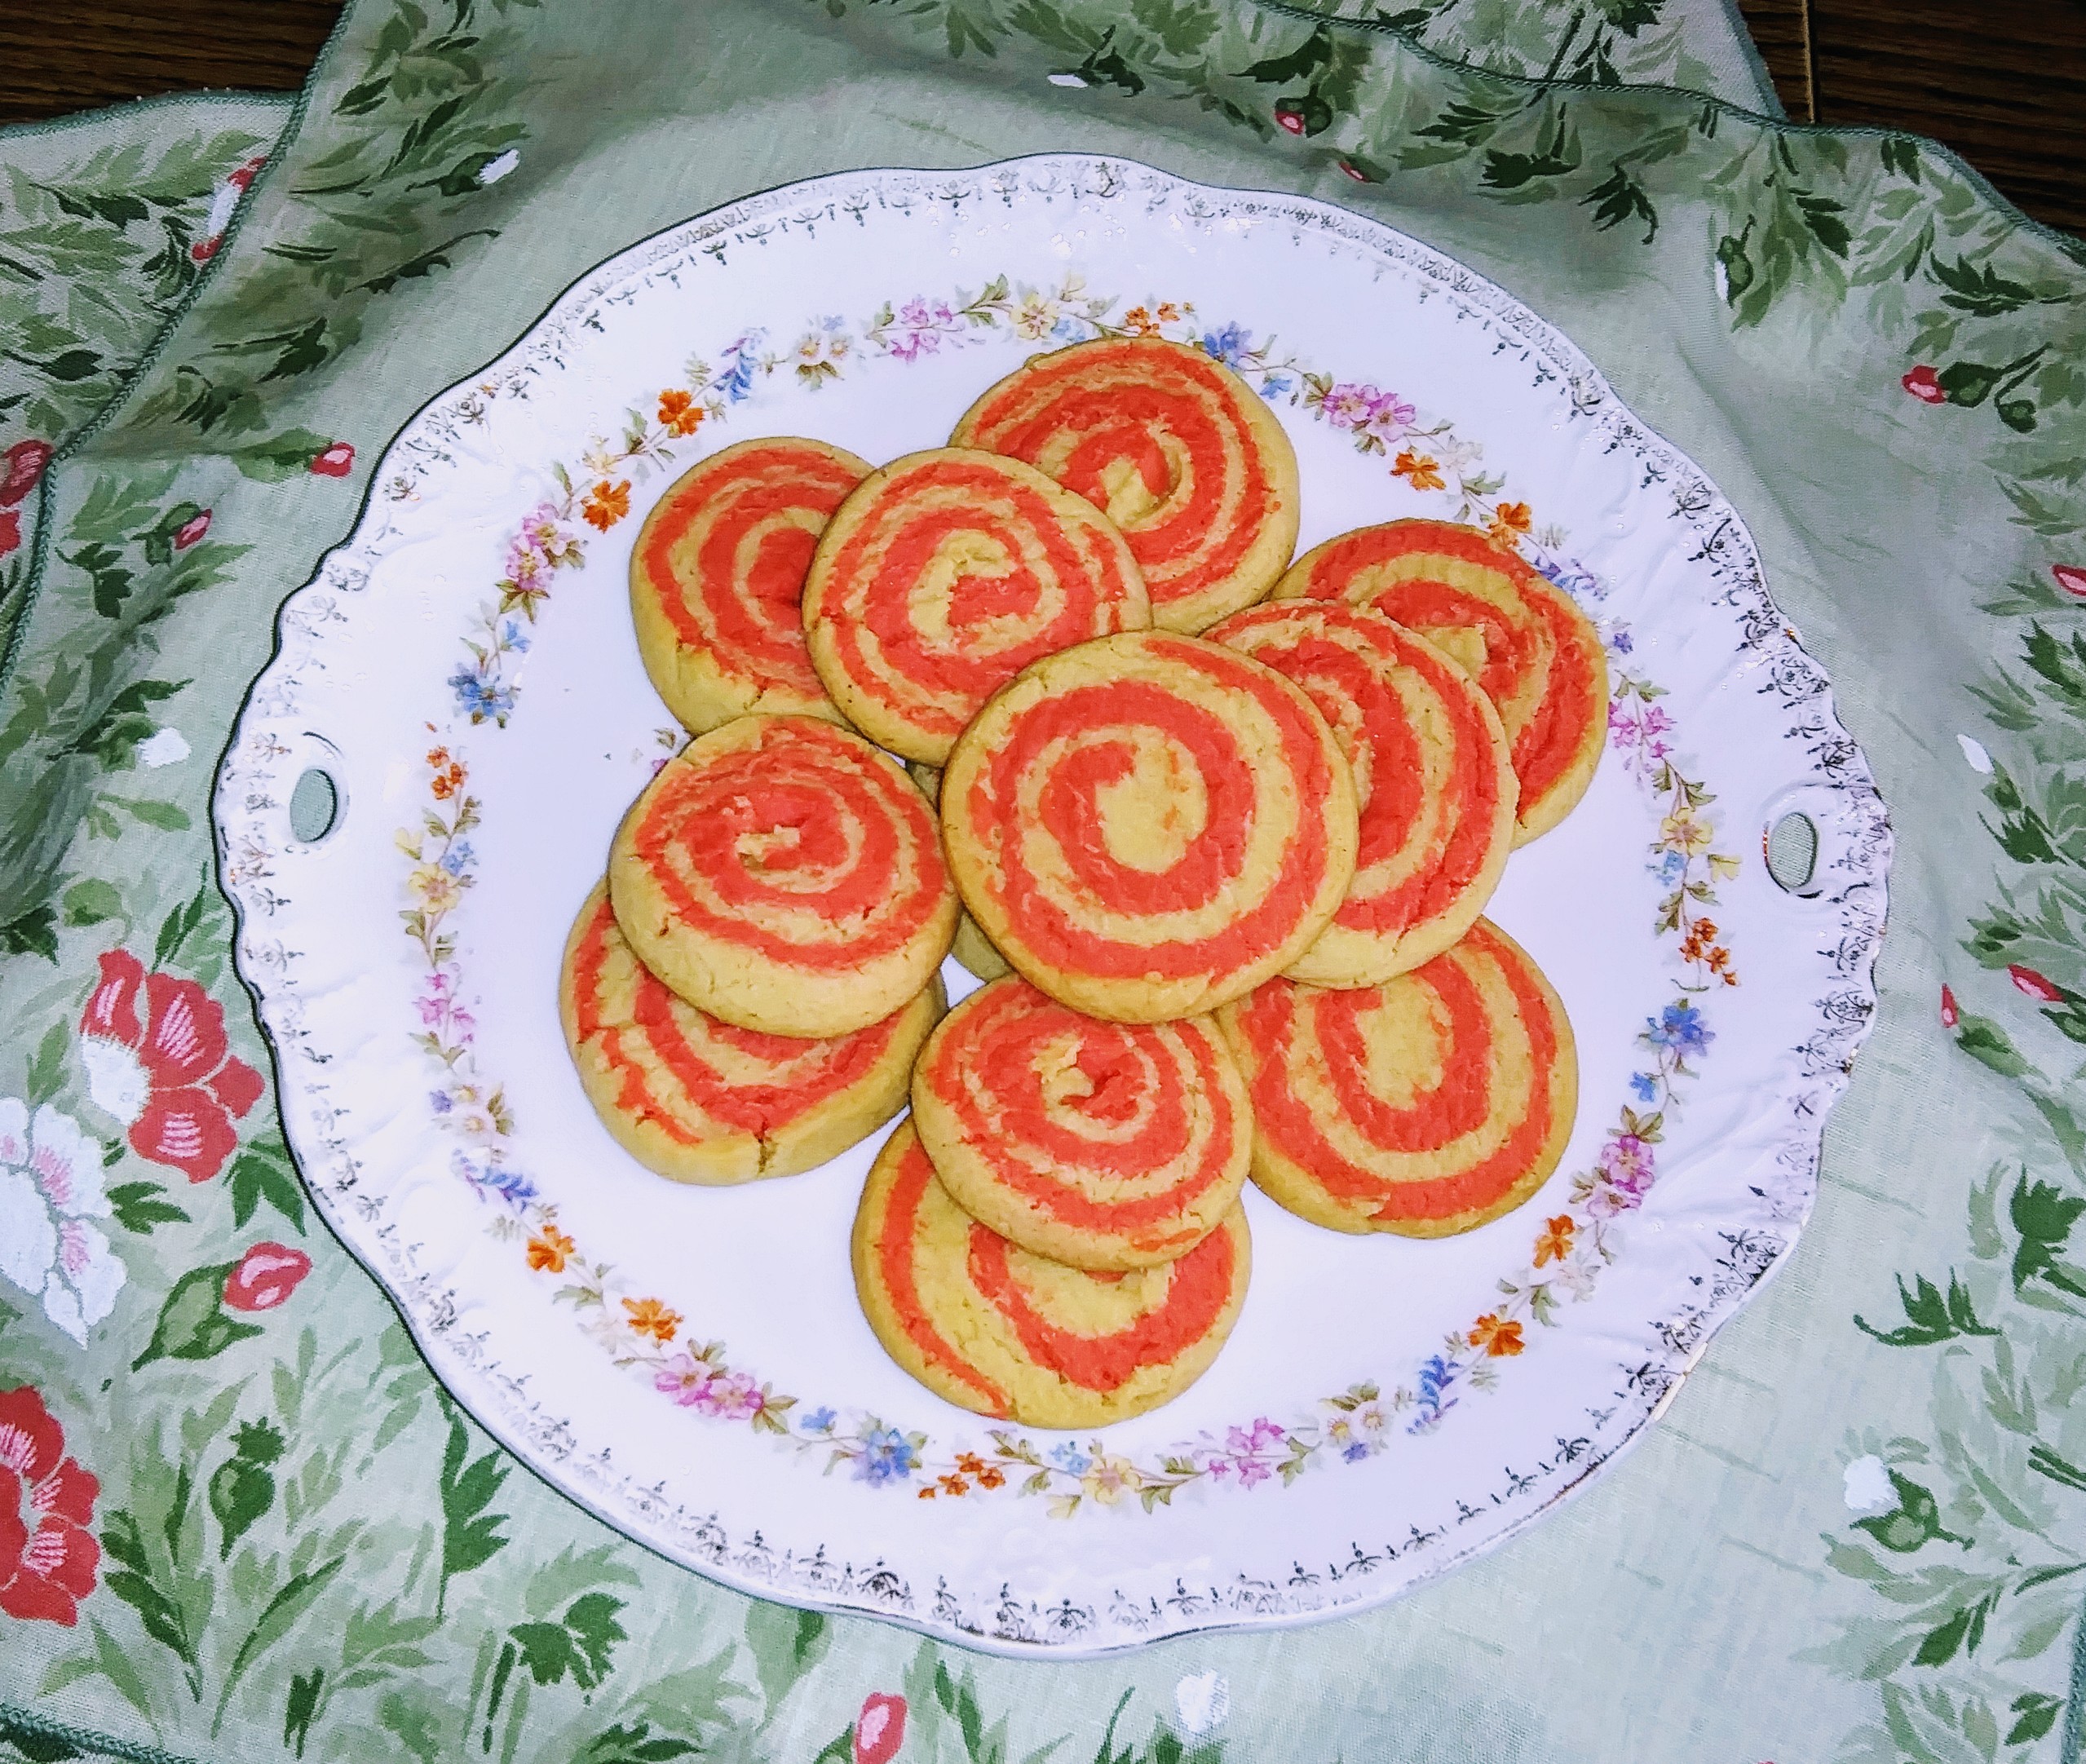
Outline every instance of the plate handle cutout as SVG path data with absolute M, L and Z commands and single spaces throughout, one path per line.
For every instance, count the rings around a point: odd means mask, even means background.
M 1841 899 L 1867 868 L 1863 849 L 1876 833 L 1869 805 L 1854 793 L 1829 783 L 1812 780 L 1787 788 L 1770 798 L 1760 809 L 1760 855 L 1769 878 L 1782 894 L 1797 900 L 1828 902 Z
M 1816 824 L 1800 811 L 1791 810 L 1773 822 L 1766 830 L 1763 843 L 1766 864 L 1770 877 L 1784 892 L 1810 899 L 1820 891 L 1817 881 L 1819 836 Z
M 342 793 L 331 775 L 318 766 L 307 767 L 297 779 L 288 803 L 288 817 L 291 835 L 300 843 L 314 846 L 326 838 L 339 825 L 344 804 Z

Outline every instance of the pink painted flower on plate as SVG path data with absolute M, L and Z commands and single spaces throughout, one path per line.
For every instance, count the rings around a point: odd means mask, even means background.
M 735 1421 L 749 1419 L 763 1408 L 764 1400 L 753 1377 L 743 1373 L 723 1373 L 713 1377 L 693 1398 L 693 1404 L 701 1412 L 721 1419 Z
M 579 537 L 574 531 L 560 519 L 553 505 L 546 502 L 539 503 L 524 519 L 517 542 L 533 548 L 553 565 L 570 565 L 580 564 L 582 555 Z
M 1938 405 L 1947 401 L 1947 393 L 1941 385 L 1935 370 L 1930 366 L 1922 365 L 1916 367 L 1903 377 L 1901 384 L 1907 392 L 1929 405 Z
M 671 1356 L 654 1374 L 655 1389 L 685 1407 L 696 1405 L 713 1377 L 713 1368 L 685 1352 Z
M 1260 1453 L 1279 1445 L 1286 1436 L 1284 1430 L 1264 1417 L 1257 1418 L 1247 1429 L 1232 1426 L 1227 1431 L 1226 1445 L 1232 1454 L 1243 1456 Z

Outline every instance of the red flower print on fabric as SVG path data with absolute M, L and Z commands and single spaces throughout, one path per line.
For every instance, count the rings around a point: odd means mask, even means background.
M 2065 995 L 2061 988 L 2043 975 L 2022 965 L 2014 964 L 2009 966 L 2007 971 L 2014 986 L 2026 996 L 2044 1003 L 2057 1003 L 2063 1001 Z
M 69 1627 L 76 1624 L 77 1602 L 94 1589 L 101 1553 L 91 1528 L 99 1487 L 97 1479 L 66 1454 L 63 1429 L 34 1387 L 24 1386 L 0 1392 L 0 1612 L 21 1620 L 49 1620 Z
M 100 979 L 82 1014 L 81 1054 L 95 1104 L 128 1127 L 129 1144 L 140 1157 L 181 1171 L 194 1183 L 218 1175 L 238 1141 L 232 1120 L 245 1116 L 263 1094 L 264 1082 L 255 1069 L 230 1053 L 222 1007 L 194 981 L 145 970 L 137 957 L 119 948 L 99 957 Z
M 854 1764 L 889 1764 L 903 1744 L 907 1707 L 904 1697 L 875 1692 L 865 1700 L 855 1725 L 852 1745 Z
M 251 1313 L 274 1308 L 286 1300 L 312 1270 L 311 1258 L 302 1251 L 271 1241 L 263 1241 L 250 1247 L 227 1278 L 223 1298 L 228 1307 Z
M 38 483 L 55 450 L 50 442 L 31 438 L 15 443 L 0 453 L 0 507 L 10 507 L 23 501 Z

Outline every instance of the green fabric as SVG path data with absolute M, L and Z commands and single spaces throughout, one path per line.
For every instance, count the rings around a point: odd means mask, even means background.
M 2086 1201 L 2079 1046 L 2086 1033 L 2086 401 L 2079 247 L 2031 227 L 1930 143 L 1799 128 L 1679 90 L 1530 83 L 1424 52 L 1397 32 L 1240 0 L 626 1 L 618 7 L 374 0 L 352 8 L 193 301 L 104 417 L 43 387 L 64 452 L 27 500 L 0 714 L 0 1097 L 47 1107 L 32 1130 L 104 1164 L 122 1286 L 78 1346 L 39 1296 L 0 1285 L 0 1388 L 31 1386 L 99 1487 L 89 1524 L 102 1555 L 73 1622 L 0 1614 L 0 1737 L 28 1758 L 95 1748 L 182 1757 L 840 1758 L 871 1692 L 907 1700 L 903 1758 L 1567 1760 L 2076 1758 L 2086 1545 L 2086 1260 L 2073 1241 Z M 1509 287 L 1584 347 L 1636 411 L 1699 461 L 1738 506 L 1890 803 L 1899 847 L 1875 1032 L 1828 1132 L 1819 1205 L 1792 1265 L 1719 1339 L 1642 1447 L 1583 1498 L 1496 1554 L 1375 1613 L 1284 1633 L 1187 1639 L 1083 1665 L 976 1658 L 864 1620 L 822 1620 L 731 1594 L 636 1550 L 533 1479 L 447 1408 L 378 1290 L 310 1218 L 266 1097 L 234 1118 L 237 1145 L 192 1183 L 93 1100 L 79 1025 L 104 960 L 118 952 L 222 1005 L 233 1061 L 267 1070 L 210 867 L 210 778 L 281 602 L 347 528 L 385 442 L 426 398 L 501 351 L 578 271 L 653 229 L 745 192 L 846 166 L 961 165 L 1066 148 L 1126 154 L 1207 182 L 1302 190 L 1401 226 Z M 98 122 L 0 143 L 15 166 L 98 142 Z M 222 1299 L 267 1247 L 285 1298 L 250 1311 Z M 1598 0 L 1620 43 L 1657 25 L 1657 0 Z M 209 117 L 159 112 L 152 153 Z M 19 1488 L 0 1472 L 0 1562 Z
M 9 443 L 61 446 L 73 440 L 120 390 L 171 319 L 193 296 L 215 249 L 211 215 L 220 192 L 272 143 L 292 107 L 288 98 L 223 93 L 157 101 L 6 131 L 1 160 L 7 180 L 0 197 L 0 422 Z M 33 537 L 18 506 L 0 520 L 0 647 L 3 647 Z
M 1680 6 L 1619 0 L 1589 6 L 1522 0 L 1416 0 L 1410 7 L 1370 0 L 1302 0 L 1312 13 L 1402 29 L 1437 55 L 1497 73 L 1602 84 L 1668 85 L 1710 93 L 1746 108 L 1779 115 L 1779 99 L 1732 0 L 1701 0 Z M 1132 19 L 1164 45 L 1165 20 L 1194 15 L 1194 8 L 1132 7 Z

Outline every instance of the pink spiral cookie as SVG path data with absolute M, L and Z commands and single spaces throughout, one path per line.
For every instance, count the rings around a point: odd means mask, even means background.
M 843 721 L 812 668 L 803 632 L 801 599 L 817 541 L 833 512 L 872 468 L 851 453 L 813 440 L 777 437 L 737 443 L 702 461 L 668 488 L 640 529 L 630 566 L 631 608 L 641 655 L 653 683 L 676 718 L 696 734 L 749 713 L 807 714 Z
M 1197 1379 L 1217 1356 L 1243 1305 L 1250 1269 L 1250 1241 L 1243 1207 L 1235 1205 L 1217 1228 L 1177 1261 L 1120 1274 L 1078 1270 L 1023 1250 L 972 1219 L 949 1198 L 908 1121 L 886 1139 L 866 1183 L 851 1238 L 852 1261 L 863 1311 L 882 1346 L 903 1369 L 950 1403 L 1037 1428 L 1088 1428 L 1124 1420 L 1163 1404 Z
M 842 504 L 820 542 L 806 586 L 803 615 L 813 665 L 835 701 L 869 738 L 910 760 L 942 765 L 957 736 L 990 696 L 1032 661 L 1094 636 L 1148 626 L 1151 618 L 1142 580 L 1120 533 L 1090 505 L 1020 461 L 950 448 L 905 456 L 873 474 Z
M 961 1002 L 929 1041 L 913 1076 L 913 1123 L 945 1187 L 967 1214 L 1022 1248 L 1079 1268 L 1119 1271 L 1151 1266 L 1185 1254 L 1231 1211 L 1244 1180 L 1251 1152 L 1251 1113 L 1236 1068 L 1214 1020 L 1204 1016 L 1150 1026 L 1104 1023 L 1069 1010 L 1014 976 L 988 985 Z
M 639 960 L 699 1010 L 737 1026 L 782 1036 L 818 1037 L 847 1035 L 887 1017 L 926 988 L 949 947 L 958 910 L 930 805 L 899 767 L 858 736 L 810 718 L 748 716 L 696 739 L 658 773 L 625 816 L 611 850 L 608 885 L 617 920 Z
M 1289 562 L 1298 530 L 1298 475 L 1293 446 L 1269 406 L 1243 379 L 1201 349 L 1151 336 L 1090 341 L 1036 358 L 988 391 L 957 424 L 952 442 L 1025 459 L 1107 513 L 1125 535 L 1144 576 L 1156 624 L 1190 634 L 1262 597 Z
M 1533 1195 L 1560 1161 L 1575 1121 L 1578 1083 L 1573 1036 L 1560 1000 L 1531 957 L 1483 919 L 1464 939 L 1431 962 L 1377 988 L 1328 991 L 1276 979 L 1222 1013 L 1222 1026 L 1246 1077 L 1254 1113 L 1253 1183 L 1291 1212 L 1337 1231 L 1434 1237 L 1469 1231 L 1518 1206 Z
M 560 1019 L 584 1089 L 608 1131 L 645 1167 L 681 1182 L 721 1185 L 810 1170 L 854 1144 L 904 1108 L 913 1061 L 945 1005 L 939 979 L 896 1013 L 851 1035 L 825 1041 L 786 1038 L 739 1028 L 707 1015 L 679 998 L 639 962 L 618 930 L 603 884 L 591 892 L 569 937 L 561 975 Z
M 1089 1015 L 1129 1023 L 1196 1015 L 1242 994 L 1298 958 L 1333 917 L 1353 874 L 1357 831 L 1352 780 L 1331 731 L 1303 692 L 1271 670 L 1224 646 L 1148 631 L 1098 639 L 1039 662 L 989 703 L 959 741 L 943 779 L 940 809 L 949 860 L 968 911 L 1013 968 L 1052 997 Z
M 1432 519 L 1403 519 L 1343 534 L 1300 557 L 1276 586 L 1275 595 L 1341 600 L 1380 612 L 1434 643 L 1467 669 L 1492 701 L 1507 735 L 1519 787 L 1515 843 L 1524 844 L 1557 825 L 1579 802 L 1591 783 L 1606 741 L 1608 692 L 1606 653 L 1591 622 L 1572 600 L 1515 553 L 1474 528 Z
M 1286 972 L 1293 979 L 1334 987 L 1375 985 L 1424 962 L 1457 941 L 1476 920 L 1498 884 L 1513 842 L 1517 787 L 1505 732 L 1492 705 L 1468 675 L 1428 643 L 1380 615 L 1337 603 L 1287 600 L 1249 608 L 1213 629 L 1208 635 L 1266 664 L 1303 688 L 1332 727 L 1353 772 L 1359 808 L 1359 845 L 1355 875 L 1333 922 Z

